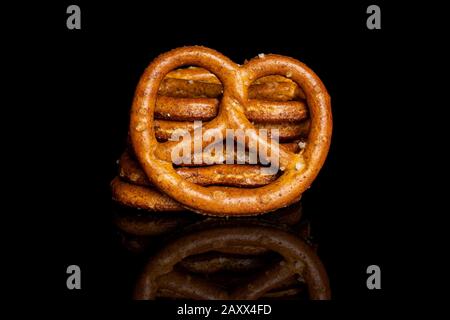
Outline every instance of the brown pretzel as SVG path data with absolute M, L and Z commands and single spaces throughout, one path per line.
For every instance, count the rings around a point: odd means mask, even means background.
M 296 139 L 300 138 L 304 138 L 307 136 L 309 128 L 309 121 L 306 121 L 298 123 L 273 123 L 269 124 L 265 123 L 254 123 L 255 128 L 260 129 L 279 129 L 279 137 L 280 141 L 284 141 Z M 159 120 L 155 120 L 154 123 L 155 137 L 160 141 L 166 141 L 170 139 L 175 130 L 183 130 L 191 132 L 194 130 L 194 122 L 188 121 L 177 121 Z M 204 127 L 208 125 L 208 123 L 203 123 L 202 126 Z
M 218 155 L 212 156 L 209 154 L 202 152 L 202 162 L 198 164 L 194 163 L 194 154 L 191 155 L 191 163 L 182 163 L 178 166 L 203 166 L 208 164 L 207 161 L 212 159 L 215 161 L 212 163 L 224 163 L 226 158 L 226 150 L 223 150 L 223 155 Z M 287 152 L 297 153 L 303 149 L 306 145 L 306 138 L 301 138 L 288 142 L 281 142 L 282 148 Z M 170 162 L 171 160 L 171 148 L 164 148 L 164 150 L 158 150 L 158 157 L 162 160 Z M 309 131 L 309 122 L 304 123 L 305 127 L 301 130 Z M 131 150 L 130 150 L 134 155 L 132 144 L 129 140 L 128 144 Z M 237 159 L 237 154 L 235 153 L 233 158 Z M 248 156 L 248 151 L 246 151 L 246 156 Z M 246 158 L 246 163 L 248 162 L 248 158 Z M 136 158 L 135 156 L 132 157 Z
M 157 295 L 159 289 L 163 288 L 178 292 L 183 295 L 193 299 L 257 299 L 294 275 L 301 276 L 307 285 L 310 299 L 316 300 L 329 299 L 330 295 L 328 278 L 322 264 L 312 249 L 304 242 L 290 233 L 271 227 L 249 225 L 238 227 L 228 227 L 224 226 L 187 234 L 169 243 L 148 262 L 139 280 L 134 293 L 135 299 L 154 299 Z M 278 253 L 283 257 L 282 261 L 265 270 L 263 270 L 248 283 L 242 285 L 230 293 L 224 291 L 220 288 L 198 277 L 174 270 L 175 265 L 182 260 L 190 256 L 234 245 L 241 245 L 260 246 Z
M 283 76 L 275 75 L 262 77 L 254 81 L 249 88 L 249 95 L 256 99 L 262 99 L 265 97 L 270 97 L 266 100 L 281 100 L 306 99 L 305 95 L 302 89 L 293 81 Z M 190 84 L 195 85 L 201 85 L 202 82 L 219 84 L 222 85 L 219 79 L 212 73 L 205 69 L 192 66 L 188 68 L 177 69 L 169 72 L 164 80 L 171 79 L 191 80 Z M 279 99 L 280 91 L 276 84 L 281 82 L 289 84 L 289 88 L 295 88 L 293 89 L 284 90 L 294 92 L 290 94 L 287 94 L 284 99 Z M 260 84 L 268 84 L 266 90 L 260 90 Z M 171 94 L 169 91 L 168 93 L 169 97 Z
M 150 187 L 132 184 L 124 181 L 117 177 L 116 176 L 111 183 L 112 194 L 115 201 L 125 206 L 157 212 L 169 212 L 184 211 L 183 206 L 160 192 L 160 191 Z M 290 207 L 280 209 L 277 211 L 272 213 L 273 216 L 267 217 L 263 217 L 263 220 L 272 221 L 281 224 L 292 225 L 296 223 L 300 220 L 302 214 L 301 209 L 295 209 L 298 205 L 294 205 Z M 147 225 L 145 222 L 133 221 L 126 219 L 119 219 L 120 223 L 122 226 L 124 231 L 137 235 L 143 235 L 140 231 L 132 232 L 133 228 L 144 229 L 148 228 L 153 229 L 152 226 Z M 141 224 L 145 224 L 142 226 L 138 226 Z
M 214 184 L 234 186 L 259 186 L 267 184 L 276 179 L 276 175 L 265 174 L 261 174 L 261 166 L 243 165 L 211 165 L 213 166 L 190 168 L 177 168 L 176 172 L 185 179 L 194 183 L 205 186 Z M 138 185 L 149 186 L 151 184 L 137 162 L 130 156 L 128 152 L 124 152 L 119 160 L 120 170 L 120 176 L 124 179 Z
M 243 66 L 239 66 L 216 51 L 202 47 L 185 47 L 173 50 L 160 56 L 152 62 L 143 75 L 136 90 L 131 113 L 130 132 L 132 143 L 137 157 L 147 176 L 158 188 L 190 209 L 195 211 L 213 215 L 252 215 L 272 211 L 297 201 L 316 177 L 325 160 L 330 144 L 332 122 L 329 96 L 324 86 L 318 77 L 302 63 L 291 58 L 275 55 L 268 55 L 253 59 Z M 286 75 L 303 89 L 306 95 L 311 121 L 311 126 L 308 142 L 303 154 L 294 154 L 253 134 L 249 139 L 266 148 L 271 155 L 273 151 L 279 151 L 280 157 L 279 161 L 284 173 L 274 182 L 262 187 L 249 189 L 213 186 L 203 187 L 187 181 L 178 175 L 170 162 L 163 161 L 158 155 L 167 155 L 167 149 L 187 141 L 158 143 L 155 137 L 153 118 L 158 90 L 165 75 L 172 70 L 184 65 L 196 65 L 209 70 L 221 80 L 224 90 L 219 113 L 205 128 L 225 135 L 225 129 L 253 129 L 254 127 L 245 116 L 243 111 L 248 99 L 248 86 L 257 79 L 269 75 Z
M 188 73 L 182 78 L 170 78 L 168 74 L 159 87 L 158 94 L 162 96 L 167 96 L 181 98 L 216 98 L 223 94 L 223 88 L 221 83 L 200 81 L 194 80 Z M 305 99 L 305 94 L 292 80 L 279 76 L 267 76 L 259 79 L 249 86 L 249 98 L 273 101 L 287 101 L 295 99 Z
M 155 117 L 156 119 L 184 121 L 188 121 L 201 120 L 206 121 L 211 120 L 217 115 L 219 104 L 218 99 L 198 98 L 177 98 L 161 96 L 156 100 Z M 307 115 L 307 108 L 305 103 L 301 101 L 289 101 L 283 102 L 275 101 L 249 100 L 245 113 L 246 117 L 251 121 L 258 122 L 270 122 L 274 123 L 286 121 L 293 122 L 305 119 Z M 267 124 L 266 127 L 271 128 Z
M 169 72 L 165 78 L 166 79 L 170 78 L 175 79 L 189 80 L 203 82 L 221 84 L 220 80 L 212 73 L 206 69 L 193 66 L 186 68 L 180 68 Z M 276 82 L 286 82 L 291 83 L 297 86 L 292 80 L 283 76 L 276 75 L 272 75 L 259 78 L 260 79 L 255 80 L 253 84 L 269 83 Z M 303 94 L 303 100 L 305 97 Z
M 205 82 L 210 83 L 221 84 L 220 80 L 212 73 L 205 69 L 193 66 L 189 66 L 191 67 L 177 69 L 170 72 L 166 75 L 165 79 L 174 79 L 189 80 L 199 82 Z
M 131 184 L 121 180 L 119 177 L 115 177 L 111 183 L 112 196 L 114 200 L 124 205 L 150 211 L 156 211 L 160 212 L 169 211 L 183 211 L 185 210 L 179 203 L 157 190 L 136 185 Z
M 159 96 L 156 103 L 155 112 L 155 118 L 160 119 L 184 121 L 190 121 L 200 120 L 205 121 L 210 120 L 217 115 L 219 100 L 206 98 L 176 98 L 164 96 Z

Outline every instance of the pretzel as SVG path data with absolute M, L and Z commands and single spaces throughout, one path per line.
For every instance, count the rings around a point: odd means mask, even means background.
M 189 80 L 173 79 L 164 79 L 159 87 L 158 94 L 164 96 L 170 96 L 178 98 L 215 98 L 221 96 L 223 92 L 223 89 L 221 85 L 209 83 L 195 83 Z
M 200 120 L 205 121 L 210 120 L 216 116 L 218 111 L 219 100 L 206 98 L 176 98 L 164 96 L 159 96 L 156 102 L 155 113 L 154 115 L 156 119 L 160 119 L 184 121 L 192 120 L 190 121 Z
M 213 166 L 190 168 L 177 168 L 176 172 L 185 179 L 194 183 L 205 186 L 217 184 L 235 186 L 259 186 L 267 184 L 276 179 L 276 175 L 265 174 L 261 174 L 260 166 L 244 165 L 213 165 Z M 137 162 L 130 156 L 128 152 L 124 152 L 119 161 L 121 178 L 135 184 L 145 186 L 150 186 L 151 184 Z
M 189 80 L 197 82 L 203 82 L 219 84 L 221 85 L 220 81 L 214 74 L 203 68 L 191 66 L 187 68 L 181 68 L 174 70 L 170 72 L 166 75 L 165 79 L 174 79 Z
M 280 141 L 292 140 L 293 139 L 303 138 L 307 136 L 309 128 L 309 121 L 298 123 L 273 123 L 269 124 L 265 123 L 254 123 L 255 128 L 260 129 L 279 129 L 279 137 Z M 182 121 L 154 120 L 154 126 L 155 134 L 156 138 L 160 141 L 166 141 L 170 139 L 175 130 L 179 130 L 179 129 L 192 132 L 194 129 L 194 122 L 188 121 Z M 209 124 L 207 123 L 203 123 L 203 128 Z
M 175 79 L 189 80 L 203 82 L 221 84 L 220 80 L 212 73 L 206 69 L 193 66 L 186 68 L 181 68 L 174 70 L 170 72 L 166 75 L 165 80 L 170 78 Z M 253 84 L 269 83 L 274 82 L 286 82 L 291 83 L 297 86 L 292 80 L 283 76 L 275 75 L 268 76 L 262 77 L 254 81 Z M 303 93 L 303 100 L 305 97 Z
M 248 225 L 239 227 L 219 227 L 188 234 L 172 241 L 150 259 L 139 279 L 134 292 L 134 298 L 146 300 L 155 299 L 160 289 L 166 289 L 177 292 L 192 299 L 218 299 L 222 300 L 229 299 L 237 300 L 250 299 L 257 299 L 294 275 L 301 276 L 308 288 L 309 298 L 313 300 L 325 300 L 330 299 L 330 292 L 328 278 L 321 262 L 312 249 L 304 242 L 290 233 L 274 228 Z M 282 256 L 283 260 L 267 269 L 262 271 L 249 282 L 243 284 L 231 292 L 225 292 L 221 288 L 198 277 L 174 269 L 175 265 L 180 261 L 190 256 L 238 244 L 241 245 L 260 246 L 276 252 Z
M 164 96 L 168 96 L 180 98 L 216 98 L 223 94 L 223 88 L 220 82 L 210 81 L 200 81 L 194 80 L 188 72 L 184 72 L 187 73 L 183 77 L 171 78 L 169 73 L 166 78 L 162 81 L 160 88 L 159 86 L 158 94 Z M 287 101 L 295 99 L 305 99 L 305 93 L 294 82 L 289 79 L 284 78 L 280 76 L 269 76 L 256 80 L 249 88 L 249 99 L 255 99 L 281 101 Z
M 202 162 L 197 164 L 194 161 L 194 154 L 192 154 L 191 163 L 182 163 L 178 166 L 201 166 L 208 165 L 207 160 L 213 159 L 213 163 L 225 162 L 226 156 L 226 152 L 225 147 L 222 155 L 218 155 L 212 156 L 202 151 Z M 281 145 L 284 150 L 288 152 L 297 153 L 301 151 L 306 145 L 306 138 L 301 138 L 288 142 L 281 142 Z M 158 157 L 162 160 L 170 162 L 171 160 L 170 148 L 158 151 Z M 133 158 L 137 158 L 134 154 L 132 143 L 128 140 L 128 145 L 131 150 L 127 151 L 133 154 Z M 303 125 L 308 126 L 304 130 L 309 131 L 309 122 L 307 122 Z M 237 159 L 237 154 L 235 151 L 234 158 Z M 246 151 L 246 157 L 247 157 L 248 153 Z M 245 158 L 246 162 L 249 159 Z M 127 139 L 131 140 L 131 138 Z
M 314 180 L 325 160 L 330 145 L 332 121 L 329 96 L 324 86 L 318 77 L 302 63 L 294 59 L 277 55 L 266 55 L 253 59 L 241 67 L 214 50 L 202 47 L 182 47 L 161 55 L 152 62 L 143 74 L 136 90 L 131 112 L 130 127 L 131 141 L 140 164 L 148 177 L 161 191 L 181 203 L 190 210 L 206 214 L 221 216 L 242 215 L 253 215 L 273 211 L 297 201 Z M 270 75 L 283 75 L 288 77 L 304 90 L 309 108 L 311 127 L 306 146 L 302 154 L 293 154 L 276 144 L 272 144 L 258 136 L 253 135 L 248 139 L 269 150 L 269 154 L 279 150 L 281 168 L 285 171 L 276 181 L 262 187 L 250 189 L 218 186 L 204 187 L 185 180 L 177 174 L 170 161 L 165 161 L 170 150 L 179 144 L 189 143 L 185 141 L 158 143 L 154 133 L 154 112 L 159 87 L 165 76 L 172 70 L 185 65 L 196 65 L 209 70 L 219 78 L 223 85 L 223 95 L 218 115 L 204 127 L 224 135 L 226 129 L 253 129 L 254 127 L 244 114 L 244 109 L 249 99 L 248 88 L 256 79 Z
M 183 206 L 156 189 L 134 184 L 124 181 L 119 177 L 115 177 L 111 183 L 112 196 L 114 201 L 126 206 L 154 212 L 181 212 L 186 210 Z M 124 231 L 138 235 L 144 235 L 139 231 L 131 232 L 136 228 L 153 230 L 153 224 L 140 223 L 127 218 L 117 218 L 118 224 L 122 226 L 125 230 Z M 163 232 L 165 226 L 160 226 L 155 233 Z M 154 231 L 141 231 L 147 233 L 151 233 Z M 169 226 L 172 222 L 168 222 Z
M 124 205 L 150 211 L 166 212 L 181 211 L 185 210 L 179 203 L 157 190 L 136 185 L 131 184 L 121 180 L 119 177 L 115 177 L 111 183 L 112 196 L 114 200 Z
M 155 114 L 156 119 L 184 121 L 190 121 L 199 120 L 206 121 L 211 120 L 218 114 L 219 103 L 219 99 L 201 98 L 178 98 L 163 96 L 159 96 L 156 101 Z M 266 101 L 251 99 L 248 104 L 245 111 L 245 115 L 250 121 L 261 122 L 270 122 L 274 123 L 286 121 L 293 122 L 305 119 L 307 115 L 307 109 L 306 104 L 302 101 L 288 101 L 284 102 L 276 101 Z

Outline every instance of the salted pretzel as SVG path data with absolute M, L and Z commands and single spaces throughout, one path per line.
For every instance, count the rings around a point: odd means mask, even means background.
M 294 139 L 305 138 L 308 133 L 309 127 L 309 121 L 306 121 L 298 123 L 254 123 L 255 128 L 260 129 L 279 129 L 279 141 L 285 141 Z M 175 121 L 159 120 L 155 120 L 154 125 L 155 135 L 158 141 L 165 141 L 169 140 L 174 131 L 180 129 L 188 131 L 194 131 L 194 123 L 191 121 Z M 274 114 L 266 109 L 267 115 Z M 208 124 L 206 121 L 202 126 L 207 126 Z
M 258 186 L 267 184 L 274 180 L 277 176 L 268 174 L 263 175 L 260 170 L 260 166 L 244 165 L 218 165 L 214 166 L 210 166 L 191 168 L 177 168 L 176 171 L 182 177 L 196 184 L 205 185 L 212 185 L 217 184 L 235 186 Z M 143 186 L 148 186 L 152 185 L 145 174 L 142 170 L 139 165 L 128 152 L 124 152 L 119 161 L 120 170 L 119 171 L 120 177 L 131 183 Z
M 159 119 L 185 121 L 201 120 L 206 121 L 211 120 L 217 115 L 219 104 L 219 99 L 197 98 L 178 98 L 166 96 L 159 96 L 156 101 L 155 118 Z M 307 114 L 307 105 L 302 101 L 285 101 L 287 102 L 257 100 L 251 99 L 247 107 L 245 113 L 250 121 L 261 122 L 287 122 L 300 121 L 306 118 Z
M 140 175 L 135 175 L 131 172 L 126 180 L 116 177 L 111 181 L 111 187 L 113 200 L 123 205 L 133 208 L 142 209 L 155 212 L 177 212 L 186 211 L 182 205 L 158 190 L 149 186 L 147 181 Z M 229 168 L 224 166 L 220 168 L 227 168 L 226 172 L 229 176 L 226 175 L 221 171 L 217 174 L 218 167 L 208 168 L 204 171 L 200 168 L 190 172 L 191 175 L 195 172 L 202 172 L 202 175 L 196 176 L 194 175 L 192 180 L 198 183 L 202 183 L 206 185 L 214 183 L 219 179 L 222 184 L 229 183 L 232 185 L 244 185 L 255 186 L 260 183 L 262 184 L 274 179 L 273 176 L 259 176 L 257 172 L 252 173 L 253 167 L 249 166 L 249 171 L 248 175 L 236 174 L 231 171 L 233 167 Z M 208 172 L 214 172 L 212 176 L 205 174 Z M 280 215 L 275 215 L 274 218 L 278 219 Z M 121 171 L 122 175 L 125 172 Z M 290 208 L 283 208 L 288 210 Z M 127 181 L 129 179 L 132 181 Z
M 236 64 L 216 51 L 202 47 L 183 47 L 171 51 L 156 58 L 145 71 L 137 87 L 131 112 L 130 135 L 135 154 L 142 168 L 151 182 L 160 190 L 190 210 L 205 214 L 220 216 L 245 215 L 254 215 L 272 211 L 298 201 L 303 193 L 311 184 L 317 175 L 325 160 L 330 144 L 332 122 L 329 96 L 324 86 L 318 77 L 302 63 L 294 59 L 277 55 L 260 56 L 241 66 Z M 272 75 L 286 76 L 303 89 L 309 109 L 310 129 L 305 149 L 300 154 L 293 153 L 276 144 L 272 144 L 255 134 L 250 136 L 249 140 L 267 149 L 269 154 L 278 151 L 280 156 L 280 167 L 284 172 L 278 179 L 262 187 L 249 189 L 243 188 L 198 185 L 185 179 L 177 173 L 171 162 L 171 149 L 188 141 L 176 142 L 172 141 L 158 142 L 155 136 L 154 115 L 158 91 L 165 76 L 174 69 L 188 65 L 195 65 L 206 69 L 214 73 L 223 85 L 223 94 L 217 116 L 203 127 L 204 131 L 210 129 L 225 136 L 225 129 L 255 129 L 255 126 L 245 117 L 245 109 L 249 102 L 249 86 L 257 79 Z M 204 145 L 209 139 L 203 138 Z
M 155 189 L 144 187 L 126 182 L 116 176 L 111 183 L 112 196 L 115 201 L 127 206 L 150 211 L 165 212 L 174 212 L 183 211 L 186 209 L 181 204 L 166 195 Z
M 309 298 L 313 300 L 325 300 L 330 299 L 330 292 L 327 274 L 321 262 L 315 253 L 304 241 L 289 233 L 276 228 L 251 225 L 243 225 L 238 227 L 232 226 L 221 226 L 184 235 L 172 241 L 150 259 L 137 283 L 133 298 L 146 300 L 155 299 L 161 290 L 168 290 L 190 299 L 231 299 L 235 300 L 248 299 L 257 299 L 294 276 L 301 278 L 307 285 Z M 175 268 L 180 261 L 191 256 L 235 245 L 262 246 L 281 255 L 282 260 L 262 270 L 249 282 L 240 284 L 240 286 L 230 292 L 226 292 L 220 287 L 204 279 Z
M 216 98 L 223 94 L 223 89 L 222 84 L 218 78 L 207 70 L 202 68 L 190 67 L 185 69 L 179 69 L 169 72 L 159 87 L 158 92 L 160 95 L 180 98 L 190 98 L 194 97 L 201 98 Z M 267 101 L 287 101 L 295 99 L 305 99 L 305 95 L 302 89 L 291 80 L 282 76 L 273 75 L 259 78 L 252 83 L 249 87 L 249 99 L 259 99 Z

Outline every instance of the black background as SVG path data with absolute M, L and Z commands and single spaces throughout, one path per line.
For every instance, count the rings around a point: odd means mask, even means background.
M 245 4 L 241 2 L 191 2 L 154 4 L 133 2 L 91 4 L 84 0 L 44 6 L 45 20 L 41 20 L 36 35 L 37 45 L 27 54 L 39 56 L 39 66 L 47 96 L 40 114 L 46 120 L 40 129 L 45 135 L 46 144 L 31 147 L 46 155 L 45 178 L 51 187 L 42 191 L 50 201 L 42 200 L 46 213 L 39 227 L 39 251 L 35 253 L 45 270 L 45 290 L 52 297 L 76 301 L 87 299 L 129 299 L 135 275 L 128 265 L 129 256 L 118 250 L 111 224 L 111 205 L 109 185 L 117 170 L 115 162 L 124 148 L 130 108 L 135 88 L 144 69 L 158 54 L 182 45 L 204 45 L 215 49 L 239 63 L 260 53 L 276 53 L 291 56 L 305 63 L 319 75 L 331 95 L 334 124 L 333 140 L 327 161 L 319 176 L 303 198 L 305 212 L 312 219 L 314 236 L 320 245 L 319 253 L 330 276 L 333 298 L 338 301 L 368 300 L 376 301 L 401 295 L 397 288 L 399 280 L 397 258 L 402 255 L 402 231 L 398 223 L 402 204 L 395 201 L 401 178 L 397 154 L 402 152 L 401 135 L 393 139 L 399 129 L 396 117 L 405 106 L 395 102 L 404 57 L 399 50 L 410 35 L 398 19 L 403 12 L 383 2 L 327 3 L 313 4 L 304 1 Z M 80 265 L 82 272 L 82 290 L 69 291 L 66 287 L 66 267 L 71 264 Z M 366 29 L 366 7 L 371 4 L 379 4 L 382 11 L 382 30 Z M 382 272 L 382 290 L 368 290 L 366 286 L 366 267 L 372 264 L 380 265 Z M 77 3 L 81 8 L 82 30 L 66 29 L 66 7 Z

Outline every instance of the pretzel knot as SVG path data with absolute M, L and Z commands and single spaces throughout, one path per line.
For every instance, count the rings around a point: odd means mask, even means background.
M 245 226 L 220 226 L 195 232 L 179 237 L 168 244 L 148 262 L 137 284 L 134 294 L 135 299 L 146 300 L 155 299 L 162 291 L 169 291 L 178 296 L 193 299 L 209 299 L 254 300 L 264 296 L 268 292 L 294 276 L 305 281 L 308 291 L 309 299 L 314 300 L 330 300 L 330 292 L 328 278 L 322 264 L 312 248 L 299 238 L 287 232 L 273 227 L 252 225 L 250 224 Z M 248 283 L 244 283 L 230 292 L 202 278 L 185 272 L 176 267 L 179 262 L 188 257 L 210 251 L 218 251 L 236 245 L 262 247 L 282 255 L 282 260 L 255 275 Z
M 320 79 L 304 64 L 292 58 L 272 54 L 254 58 L 242 66 L 236 64 L 221 54 L 211 49 L 196 46 L 179 48 L 161 55 L 150 64 L 142 76 L 137 88 L 131 111 L 130 130 L 132 144 L 137 158 L 149 180 L 159 189 L 192 211 L 219 216 L 244 215 L 254 215 L 272 211 L 296 202 L 314 180 L 325 160 L 330 144 L 332 125 L 330 98 Z M 299 154 L 293 152 L 281 145 L 265 139 L 256 134 L 248 135 L 248 146 L 258 146 L 267 150 L 267 154 L 279 154 L 279 166 L 283 171 L 280 177 L 269 184 L 256 188 L 243 188 L 216 186 L 201 186 L 185 179 L 177 173 L 172 164 L 171 152 L 174 148 L 194 141 L 184 140 L 180 142 L 170 141 L 159 143 L 155 137 L 154 122 L 154 114 L 159 87 L 165 76 L 171 71 L 181 66 L 196 66 L 204 68 L 215 74 L 222 83 L 224 89 L 217 116 L 205 125 L 202 142 L 204 148 L 214 132 L 226 137 L 226 129 L 256 130 L 254 126 L 246 117 L 244 110 L 250 103 L 248 88 L 257 79 L 271 75 L 286 76 L 296 83 L 305 93 L 311 120 L 310 131 L 305 149 Z

